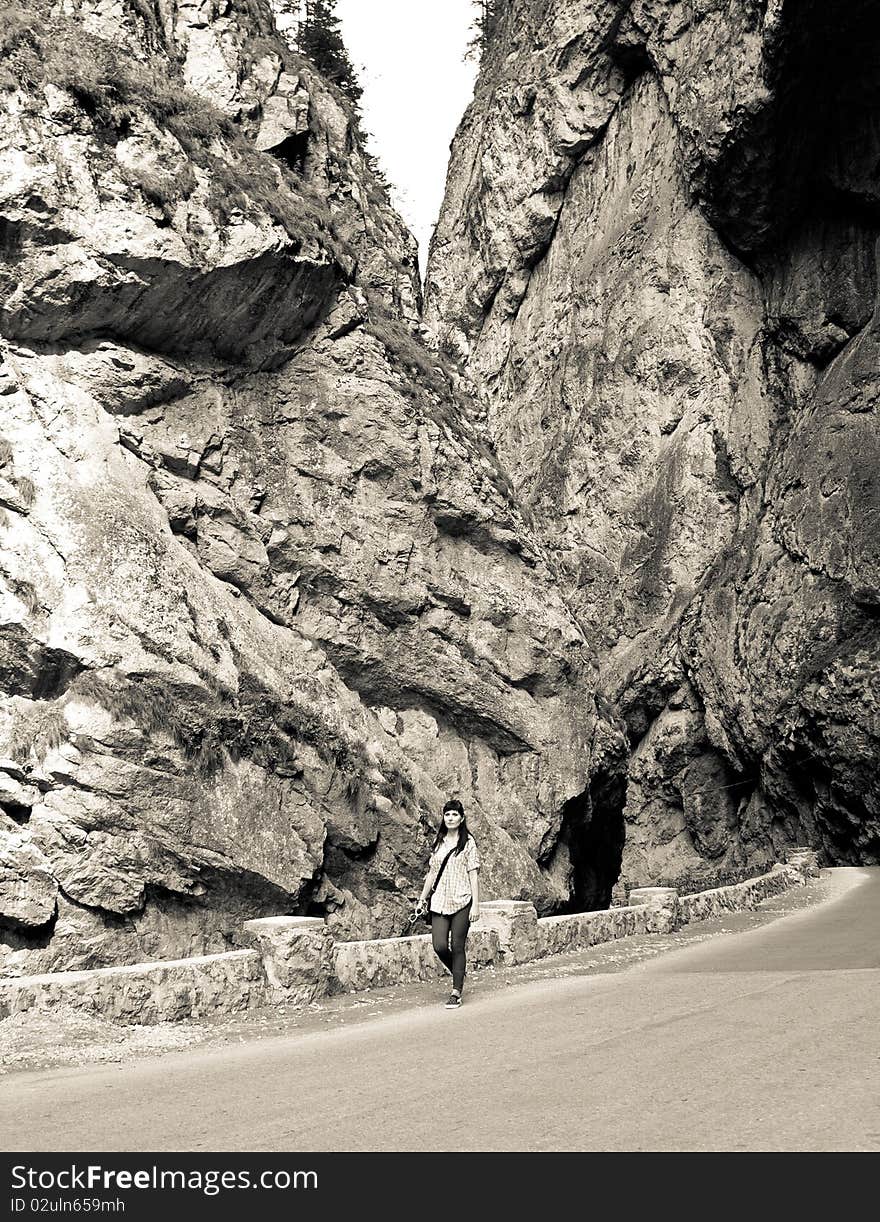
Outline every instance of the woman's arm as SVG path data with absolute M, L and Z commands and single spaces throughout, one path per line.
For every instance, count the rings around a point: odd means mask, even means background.
M 429 864 L 429 866 L 418 901 L 416 903 L 416 908 L 419 909 L 427 906 L 427 898 L 431 888 L 433 867 L 433 864 Z
M 479 869 L 471 869 L 468 872 L 472 894 L 472 899 L 470 915 L 470 920 L 475 921 L 479 919 L 480 915 Z

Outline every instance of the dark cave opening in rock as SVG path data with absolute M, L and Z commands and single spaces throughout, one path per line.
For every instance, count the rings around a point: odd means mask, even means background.
M 0 916 L 0 963 L 7 952 L 45 950 L 50 946 L 55 932 L 58 914 L 56 909 L 43 924 L 35 925 L 25 924 L 14 917 Z M 6 971 L 4 966 L 4 976 Z
M 624 76 L 627 88 L 631 87 L 636 80 L 644 74 L 652 71 L 653 66 L 646 47 L 640 42 L 612 41 L 609 46 L 609 54 Z
M 756 110 L 748 126 L 726 147 L 707 175 L 705 203 L 715 227 L 741 257 L 770 251 L 805 215 L 830 214 L 877 224 L 878 206 L 872 180 L 876 143 L 875 117 L 880 99 L 880 78 L 874 69 L 880 49 L 880 10 L 869 0 L 844 0 L 832 6 L 819 0 L 806 0 L 785 13 L 778 52 L 770 55 L 770 80 L 775 100 L 769 108 Z
M 15 822 L 20 825 L 27 823 L 31 815 L 31 806 L 9 800 L 0 802 L 0 809 Z
M 800 741 L 789 758 L 781 754 L 775 761 L 780 770 L 774 792 L 786 811 L 790 812 L 804 832 L 804 843 L 820 850 L 825 864 L 832 866 L 880 864 L 880 840 L 876 833 L 876 783 L 872 767 L 843 769 L 838 773 L 823 753 L 822 745 Z
M 8 624 L 0 632 L 0 687 L 6 694 L 25 697 L 30 700 L 55 700 L 66 692 L 72 681 L 84 668 L 82 661 L 64 649 L 47 646 L 35 640 L 25 624 Z
M 54 700 L 66 692 L 72 681 L 83 669 L 83 664 L 79 658 L 62 649 L 46 647 L 36 661 L 37 669 L 36 678 L 32 698 L 36 700 Z
M 625 801 L 625 775 L 600 771 L 593 778 L 585 792 L 568 800 L 563 806 L 560 842 L 567 846 L 572 870 L 569 902 L 556 910 L 560 914 L 606 909 L 610 906 L 613 887 L 619 878 L 625 837 L 623 810 Z
M 311 135 L 310 130 L 291 134 L 276 146 L 270 149 L 271 155 L 285 164 L 293 171 L 299 174 L 303 173 Z

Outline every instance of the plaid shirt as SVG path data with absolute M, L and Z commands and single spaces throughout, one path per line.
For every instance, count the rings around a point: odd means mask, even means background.
M 445 915 L 451 915 L 466 906 L 472 900 L 472 890 L 469 875 L 469 870 L 478 870 L 480 866 L 479 854 L 474 839 L 469 835 L 464 849 L 460 854 L 454 851 L 444 869 L 439 883 L 430 900 L 430 911 Z M 442 842 L 431 856 L 429 864 L 429 875 L 434 879 L 449 850 Z

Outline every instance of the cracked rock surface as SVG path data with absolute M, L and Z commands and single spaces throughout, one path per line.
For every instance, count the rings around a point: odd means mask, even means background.
M 815 844 L 831 864 L 878 860 L 878 324 L 875 246 L 880 233 L 878 19 L 868 0 L 685 3 L 674 0 L 509 0 L 456 139 L 422 305 L 414 241 L 392 209 L 347 101 L 287 44 L 296 6 L 277 0 L 8 0 L 0 61 L 0 926 L 3 971 L 38 972 L 211 952 L 237 945 L 242 920 L 285 913 L 325 915 L 337 938 L 387 937 L 402 932 L 443 798 L 461 796 L 480 844 L 487 896 L 530 899 L 544 913 L 605 907 L 632 885 L 673 884 L 686 891 L 761 872 L 791 844 Z
M 625 750 L 621 728 L 594 707 L 595 654 L 557 588 L 548 553 L 527 525 L 460 372 L 424 345 L 414 242 L 388 204 L 345 100 L 284 42 L 284 3 L 49 0 L 11 8 L 2 75 L 0 393 L 0 953 L 4 972 L 30 973 L 214 952 L 236 945 L 242 920 L 284 913 L 325 915 L 338 939 L 400 933 L 426 868 L 428 842 L 445 796 L 463 797 L 481 845 L 488 894 L 527 895 L 548 911 L 569 901 L 573 864 L 561 836 L 564 806 L 587 791 L 591 774 Z
M 456 137 L 427 276 L 426 318 L 444 349 L 463 359 L 482 396 L 498 454 L 556 565 L 560 587 L 600 658 L 599 694 L 625 723 L 631 751 L 624 773 L 623 877 L 628 884 L 700 882 L 771 862 L 788 843 L 815 843 L 835 863 L 877 861 L 879 842 L 878 600 L 877 239 L 880 228 L 877 129 L 879 21 L 872 5 L 736 1 L 728 5 L 622 0 L 586 6 L 569 1 L 511 0 L 484 61 L 474 97 Z

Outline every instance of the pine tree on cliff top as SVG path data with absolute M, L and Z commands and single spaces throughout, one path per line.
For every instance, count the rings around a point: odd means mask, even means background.
M 312 62 L 321 73 L 332 82 L 357 106 L 362 93 L 341 33 L 340 22 L 335 10 L 336 0 L 304 0 L 297 35 L 297 49 Z
M 506 0 L 472 0 L 472 5 L 476 10 L 471 28 L 472 37 L 469 42 L 465 58 L 480 60 L 487 51 L 498 28 Z

